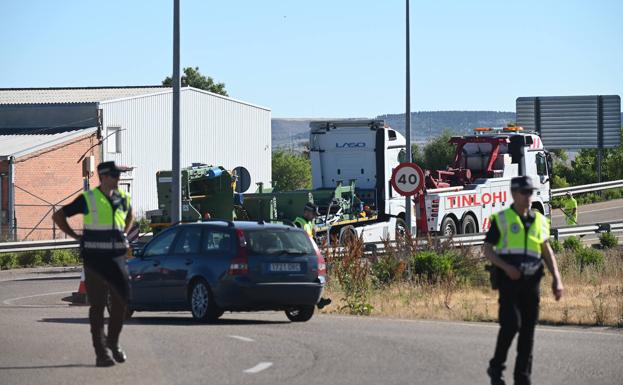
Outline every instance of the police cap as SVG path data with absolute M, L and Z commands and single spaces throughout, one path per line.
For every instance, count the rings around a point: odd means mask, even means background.
M 532 179 L 528 176 L 518 176 L 520 177 L 515 177 L 511 179 L 511 190 L 513 191 L 524 190 L 536 190 L 532 182 Z
M 99 175 L 104 175 L 119 176 L 123 172 L 131 170 L 133 168 L 121 165 L 116 165 L 114 161 L 106 161 L 108 162 L 103 162 L 98 165 L 97 169 Z

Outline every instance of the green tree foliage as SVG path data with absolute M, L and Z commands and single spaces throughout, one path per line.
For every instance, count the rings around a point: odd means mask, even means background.
M 448 143 L 452 135 L 449 131 L 444 131 L 442 134 L 434 139 L 426 145 L 423 152 L 426 168 L 430 170 L 445 169 L 452 164 L 453 158 L 454 160 L 455 147 Z
M 226 96 L 229 94 L 226 92 L 224 83 L 215 83 L 214 79 L 208 76 L 202 75 L 199 70 L 199 67 L 191 68 L 193 67 L 187 67 L 182 70 L 184 74 L 181 78 L 181 82 L 182 86 L 189 86 L 207 91 Z M 162 81 L 162 85 L 167 86 L 172 86 L 172 78 L 168 76 Z
M 306 189 L 311 188 L 311 161 L 304 156 L 284 151 L 277 151 L 272 154 L 272 183 L 275 191 L 289 191 L 299 189 Z

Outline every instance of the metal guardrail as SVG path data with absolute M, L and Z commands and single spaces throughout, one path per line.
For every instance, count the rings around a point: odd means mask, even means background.
M 614 180 L 616 181 L 603 182 L 583 185 L 561 188 L 551 190 L 551 197 L 557 197 L 564 196 L 568 191 L 574 194 L 579 193 L 592 192 L 599 191 L 616 188 L 623 188 L 623 180 Z
M 61 240 L 28 241 L 16 242 L 0 242 L 0 253 L 43 250 L 68 249 L 79 247 L 79 243 L 72 239 L 65 239 Z M 623 232 L 623 222 L 611 222 L 609 223 L 600 223 L 592 225 L 568 226 L 560 227 L 551 229 L 551 237 L 557 239 L 572 236 L 581 236 L 605 232 Z M 440 236 L 431 238 L 435 242 L 441 243 L 451 241 L 454 245 L 468 247 L 481 245 L 484 243 L 485 233 L 476 233 L 478 234 L 458 235 L 452 237 Z M 371 242 L 365 244 L 366 253 L 377 252 L 382 252 L 386 242 Z M 152 233 L 144 233 L 139 236 L 140 243 L 145 243 L 152 238 Z M 429 241 L 423 238 L 417 240 L 417 246 L 425 246 Z M 338 251 L 342 248 L 331 248 Z M 390 244 L 395 245 L 395 241 L 391 241 Z

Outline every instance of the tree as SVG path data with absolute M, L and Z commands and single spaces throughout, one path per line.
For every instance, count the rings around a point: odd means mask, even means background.
M 425 167 L 430 170 L 446 169 L 447 167 L 451 165 L 454 159 L 455 147 L 448 143 L 452 136 L 449 131 L 445 130 L 442 134 L 431 141 L 424 147 L 424 159 Z
M 303 156 L 281 150 L 272 153 L 272 183 L 275 191 L 289 191 L 299 189 L 307 189 L 311 188 L 311 162 Z
M 215 83 L 213 78 L 202 75 L 199 71 L 199 67 L 191 68 L 193 67 L 187 67 L 182 70 L 184 74 L 181 78 L 181 82 L 182 86 L 189 86 L 207 91 L 226 96 L 229 94 L 226 92 L 224 83 Z M 172 86 L 172 78 L 168 76 L 162 81 L 162 85 L 167 86 Z

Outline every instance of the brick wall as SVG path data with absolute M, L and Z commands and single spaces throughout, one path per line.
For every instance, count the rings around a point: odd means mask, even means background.
M 30 154 L 15 160 L 15 205 L 17 229 L 17 240 L 29 240 L 65 238 L 65 236 L 57 227 L 55 231 L 51 217 L 53 204 L 56 211 L 64 205 L 70 203 L 83 189 L 82 164 L 79 160 L 84 153 L 95 156 L 95 166 L 99 163 L 100 155 L 99 144 L 88 150 L 97 143 L 96 133 L 70 140 L 62 144 L 47 148 L 36 153 Z M 82 216 L 75 216 L 68 221 L 74 229 L 82 229 Z M 90 187 L 95 187 L 99 182 L 96 174 L 89 178 Z

